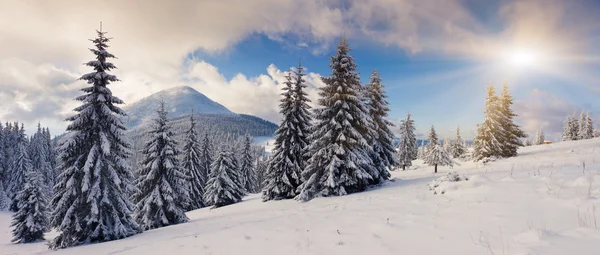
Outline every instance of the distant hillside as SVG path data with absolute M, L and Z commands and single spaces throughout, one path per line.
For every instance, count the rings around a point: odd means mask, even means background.
M 212 100 L 201 93 L 188 86 L 181 86 L 160 91 L 123 108 L 128 115 L 124 121 L 134 139 L 144 133 L 147 127 L 156 116 L 156 111 L 161 101 L 165 102 L 166 109 L 176 131 L 183 131 L 187 129 L 189 115 L 193 112 L 198 122 L 197 126 L 200 133 L 217 131 L 223 133 L 227 133 L 235 136 L 247 134 L 254 136 L 272 136 L 277 128 L 276 124 L 254 116 L 243 114 L 237 114 L 231 111 L 222 105 Z
M 206 114 L 194 114 L 199 132 L 203 134 L 207 130 L 212 130 L 231 134 L 234 136 L 238 136 L 248 134 L 252 136 L 272 136 L 278 127 L 276 124 L 254 116 L 243 114 L 228 115 Z M 189 124 L 189 115 L 184 116 L 171 119 L 171 123 L 176 131 L 186 131 Z
M 201 93 L 188 86 L 183 86 L 164 90 L 155 93 L 123 108 L 128 115 L 124 120 L 127 127 L 132 128 L 142 125 L 153 118 L 156 114 L 156 110 L 161 100 L 165 102 L 168 113 L 170 118 L 175 118 L 189 115 L 192 111 L 197 114 L 208 114 L 231 115 L 237 115 L 220 104 L 212 100 Z

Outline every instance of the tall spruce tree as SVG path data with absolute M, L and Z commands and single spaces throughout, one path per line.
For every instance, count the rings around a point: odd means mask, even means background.
M 462 138 L 460 133 L 460 129 L 461 128 L 457 127 L 456 132 L 456 136 L 454 141 L 452 144 L 451 149 L 451 153 L 454 158 L 460 158 L 467 152 L 466 148 L 464 144 L 465 142 Z
M 269 162 L 267 169 L 263 191 L 263 201 L 293 198 L 297 193 L 298 186 L 302 183 L 301 174 L 306 165 L 307 157 L 307 150 L 309 143 L 310 126 L 312 121 L 312 116 L 310 112 L 309 100 L 305 91 L 307 86 L 304 79 L 303 66 L 299 63 L 295 70 L 291 70 L 286 77 L 283 89 L 280 107 L 280 112 L 283 116 L 282 122 L 276 132 L 275 145 L 272 158 Z
M 311 142 L 308 152 L 310 156 L 307 167 L 302 174 L 303 180 L 307 180 L 300 186 L 300 194 L 296 197 L 300 200 L 309 200 L 318 195 L 326 196 L 337 195 L 344 195 L 365 190 L 369 184 L 377 180 L 388 178 L 387 174 L 383 175 L 374 167 L 371 159 L 372 147 L 368 144 L 371 119 L 368 114 L 368 109 L 361 99 L 361 87 L 360 80 L 353 57 L 348 55 L 350 49 L 346 39 L 342 39 L 338 46 L 336 55 L 331 57 L 330 67 L 332 71 L 331 76 L 321 78 L 326 85 L 320 89 L 318 104 L 322 107 L 315 111 L 314 129 L 310 137 Z
M 545 140 L 545 137 L 544 132 L 541 128 L 537 131 L 535 139 L 533 142 L 534 145 L 539 145 L 544 144 Z
M 68 133 L 59 149 L 58 181 L 55 187 L 55 194 L 50 206 L 53 210 L 51 225 L 61 233 L 48 245 L 52 249 L 62 248 L 90 242 L 102 242 L 124 238 L 142 232 L 131 217 L 132 209 L 129 197 L 136 188 L 131 184 L 132 174 L 126 159 L 130 156 L 131 145 L 125 139 L 124 133 L 126 129 L 120 117 L 127 114 L 117 106 L 124 102 L 113 95 L 108 85 L 119 80 L 108 72 L 116 67 L 106 60 L 115 57 L 107 51 L 109 39 L 105 36 L 106 32 L 97 31 L 97 38 L 91 40 L 96 47 L 89 50 L 97 57 L 84 65 L 94 68 L 93 72 L 84 75 L 79 79 L 87 81 L 90 86 L 82 89 L 85 94 L 75 99 L 84 103 L 74 110 L 78 113 L 67 120 L 72 122 L 67 128 Z
M 415 132 L 414 122 L 411 118 L 410 112 L 408 113 L 406 119 L 401 121 L 400 126 L 400 140 L 397 147 L 397 156 L 399 163 L 403 170 L 406 170 L 406 167 L 412 166 L 412 161 L 415 160 L 418 155 L 417 141 L 415 135 L 414 130 Z
M 0 181 L 0 211 L 2 211 L 8 209 L 9 209 L 11 201 L 10 200 L 6 192 L 3 182 Z
M 0 123 L 0 187 L 0 210 L 4 209 L 5 208 L 1 205 L 3 201 L 5 202 L 7 201 L 1 200 L 4 198 L 1 196 L 6 196 L 5 189 L 5 183 L 9 183 L 6 179 L 9 175 L 5 172 L 5 168 L 4 164 L 5 160 L 5 155 L 4 150 L 5 152 L 4 143 L 4 129 L 1 122 Z
M 572 120 L 570 115 L 568 115 L 565 119 L 563 128 L 563 132 L 561 137 L 561 141 L 569 141 L 573 140 L 572 133 Z
M 585 132 L 586 124 L 586 116 L 584 112 L 582 111 L 580 114 L 580 116 L 577 123 L 578 128 L 578 132 L 577 136 L 579 140 L 583 139 L 587 139 L 586 136 Z
M 242 199 L 245 194 L 243 186 L 239 181 L 241 178 L 239 177 L 237 161 L 232 153 L 230 148 L 223 146 L 211 167 L 211 172 L 206 186 L 205 199 L 207 203 L 215 208 L 224 206 L 236 203 L 242 200 Z
M 436 132 L 433 125 L 432 127 L 431 125 L 430 131 L 428 137 L 428 142 L 426 146 L 426 153 L 427 153 L 431 150 L 437 145 L 439 145 L 439 140 Z
M 190 177 L 183 173 L 179 159 L 180 152 L 169 122 L 167 116 L 167 112 L 165 108 L 165 104 L 162 100 L 152 127 L 148 132 L 149 139 L 144 146 L 143 153 L 144 157 L 142 160 L 136 184 L 138 191 L 133 197 L 136 204 L 136 208 L 134 218 L 143 229 L 146 230 L 187 222 L 188 220 L 184 209 L 189 202 L 189 196 L 187 188 Z
M 594 131 L 592 118 L 591 117 L 590 113 L 588 112 L 586 116 L 584 118 L 584 122 L 582 126 L 580 131 L 580 135 L 581 139 L 590 139 L 594 137 L 593 131 Z
M 24 187 L 18 194 L 16 198 L 18 202 L 18 211 L 13 215 L 11 224 L 13 236 L 12 242 L 19 243 L 26 243 L 45 239 L 44 238 L 44 233 L 49 231 L 49 215 L 47 209 L 47 204 L 46 191 L 44 188 L 44 179 L 43 174 L 31 168 L 26 175 L 26 181 Z
M 304 78 L 304 68 L 300 62 L 297 67 L 293 71 L 293 81 L 294 85 L 292 89 L 293 100 L 292 115 L 295 117 L 293 122 L 295 130 L 292 142 L 294 147 L 292 148 L 297 167 L 294 171 L 297 171 L 297 176 L 301 176 L 302 171 L 305 169 L 308 160 L 307 151 L 309 144 L 309 136 L 311 128 L 312 119 L 311 108 L 308 103 L 312 101 L 308 99 L 308 95 L 305 91 L 307 87 L 306 81 Z
M 257 190 L 263 190 L 265 186 L 265 179 L 267 171 L 267 167 L 269 162 L 267 155 L 263 155 L 256 157 L 256 162 L 257 182 Z
M 253 152 L 251 145 L 251 138 L 248 134 L 244 138 L 244 143 L 242 152 L 239 172 L 241 176 L 241 184 L 244 189 L 246 193 L 253 193 L 256 191 L 257 181 L 257 177 L 256 170 L 254 164 Z
M 370 82 L 364 88 L 365 95 L 364 95 L 367 100 L 366 104 L 372 121 L 372 132 L 369 143 L 372 147 L 375 154 L 371 158 L 379 172 L 379 176 L 385 177 L 383 179 L 389 178 L 389 174 L 388 170 L 398 163 L 395 157 L 395 152 L 393 144 L 394 135 L 390 128 L 394 126 L 392 122 L 386 119 L 385 119 L 388 115 L 389 110 L 385 92 L 379 73 L 375 70 L 371 72 Z M 410 152 L 410 156 L 413 157 L 414 152 L 411 148 Z
M 202 176 L 206 176 L 206 181 L 208 181 L 208 177 L 210 173 L 213 160 L 213 146 L 209 138 L 209 136 L 208 132 L 209 131 L 205 132 L 201 147 L 201 161 L 200 159 L 201 165 L 201 172 Z M 206 183 L 205 181 L 202 186 L 205 187 Z
M 202 171 L 201 156 L 201 145 L 198 139 L 198 134 L 196 128 L 196 123 L 193 112 L 190 116 L 190 125 L 187 131 L 183 151 L 183 158 L 182 169 L 185 174 L 190 177 L 190 181 L 188 183 L 188 189 L 189 199 L 186 210 L 193 210 L 201 208 L 205 206 L 203 197 L 204 193 L 204 186 L 207 180 L 206 172 Z
M 23 125 L 22 125 L 20 130 L 18 131 L 16 140 L 14 158 L 13 168 L 12 170 L 9 189 L 12 195 L 11 200 L 12 200 L 10 208 L 11 211 L 16 212 L 18 209 L 18 199 L 16 198 L 18 194 L 23 188 L 25 184 L 26 180 L 26 174 L 33 169 L 33 168 L 29 154 L 27 139 Z
M 496 91 L 492 84 L 487 89 L 487 94 L 484 113 L 485 115 L 483 123 L 478 125 L 477 134 L 475 138 L 473 156 L 476 162 L 485 158 L 502 155 L 503 130 L 502 126 L 501 119 L 500 101 L 496 94 Z
M 33 136 L 30 142 L 30 153 L 32 164 L 34 169 L 42 174 L 43 179 L 43 183 L 47 190 L 46 190 L 50 195 L 55 182 L 54 179 L 54 170 L 51 165 L 51 155 L 49 155 L 50 152 L 46 142 L 46 139 L 40 124 L 38 122 L 38 127 L 37 131 Z
M 576 113 L 573 113 L 573 115 L 570 120 L 569 127 L 570 125 L 569 133 L 571 140 L 579 140 L 579 121 L 576 115 Z
M 12 123 L 6 122 L 6 124 L 2 130 L 3 138 L 2 142 L 3 160 L 2 164 L 4 171 L 4 184 L 6 195 L 10 198 L 14 197 L 11 191 L 11 186 L 10 182 L 12 177 L 14 160 L 14 153 L 16 141 L 16 137 L 12 127 Z
M 590 112 L 588 112 L 587 115 L 587 122 L 586 126 L 587 130 L 587 135 L 591 138 L 589 139 L 596 137 L 594 133 L 595 131 L 592 117 Z
M 294 143 L 295 122 L 293 109 L 294 103 L 293 82 L 291 72 L 288 72 L 282 90 L 280 104 L 280 113 L 283 118 L 276 132 L 274 146 L 272 153 L 273 156 L 269 162 L 265 179 L 265 186 L 262 192 L 262 197 L 263 201 L 293 198 L 296 194 L 296 190 L 301 182 L 301 169 L 293 149 L 298 148 Z
M 497 156 L 508 157 L 512 157 L 517 155 L 517 148 L 523 146 L 521 139 L 526 137 L 526 134 L 522 131 L 518 125 L 514 123 L 514 119 L 517 115 L 513 112 L 512 107 L 513 103 L 513 99 L 508 88 L 508 84 L 504 84 L 502 89 L 500 101 L 500 107 L 499 122 L 501 129 L 501 153 Z
M 59 139 L 52 139 L 49 129 L 50 128 L 44 128 L 43 130 L 45 145 L 46 150 L 47 148 L 47 155 L 49 160 L 50 166 L 53 172 L 53 176 L 54 181 L 53 185 L 50 187 L 52 191 L 53 186 L 56 184 L 58 178 L 57 167 L 57 140 Z

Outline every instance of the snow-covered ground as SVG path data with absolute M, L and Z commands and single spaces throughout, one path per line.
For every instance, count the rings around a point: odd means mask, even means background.
M 430 166 L 417 166 L 415 170 L 392 172 L 395 181 L 369 191 L 342 197 L 320 198 L 304 203 L 293 201 L 279 201 L 262 203 L 258 195 L 248 196 L 242 203 L 213 210 L 203 209 L 188 213 L 191 219 L 189 223 L 154 230 L 122 240 L 61 250 L 55 253 L 47 250 L 44 243 L 26 244 L 10 244 L 10 213 L 0 212 L 0 254 L 178 254 L 279 254 L 458 254 L 462 255 L 475 254 L 579 254 L 600 254 L 600 164 L 600 139 L 524 147 L 518 157 L 482 165 L 464 161 L 452 170 L 469 177 L 469 181 L 443 184 L 444 194 L 434 195 L 427 187 L 427 183 L 447 173 L 449 169 L 442 167 L 436 176 Z

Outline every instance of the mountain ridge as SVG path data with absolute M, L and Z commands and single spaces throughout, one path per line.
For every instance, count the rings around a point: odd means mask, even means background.
M 183 132 L 187 128 L 189 116 L 193 113 L 196 117 L 198 122 L 197 127 L 200 131 L 205 132 L 209 130 L 219 130 L 236 136 L 248 134 L 252 136 L 272 136 L 279 125 L 256 116 L 245 114 L 239 114 L 231 111 L 224 106 L 210 99 L 203 94 L 188 86 L 179 86 L 159 91 L 139 100 L 123 108 L 128 115 L 124 120 L 126 127 L 134 133 L 144 132 L 155 117 L 160 101 L 164 101 L 166 109 L 168 113 L 168 117 L 172 124 L 173 128 Z
M 238 115 L 219 103 L 212 100 L 203 94 L 188 86 L 179 86 L 167 89 L 152 94 L 122 108 L 129 115 L 125 119 L 125 125 L 129 128 L 134 128 L 148 122 L 154 116 L 160 101 L 164 101 L 167 110 L 169 114 L 169 118 L 176 118 L 186 116 L 192 113 L 199 114 L 234 115 Z

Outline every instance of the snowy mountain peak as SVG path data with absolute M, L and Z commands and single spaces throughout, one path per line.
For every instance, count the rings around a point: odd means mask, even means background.
M 161 100 L 164 100 L 170 118 L 175 118 L 188 115 L 193 111 L 196 114 L 215 114 L 234 115 L 236 114 L 222 105 L 210 99 L 203 94 L 188 86 L 180 86 L 163 90 L 153 94 L 123 108 L 129 116 L 126 119 L 126 125 L 130 128 L 138 126 L 153 118 L 156 114 L 156 110 Z

